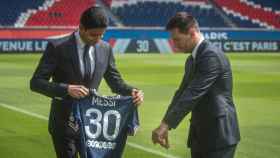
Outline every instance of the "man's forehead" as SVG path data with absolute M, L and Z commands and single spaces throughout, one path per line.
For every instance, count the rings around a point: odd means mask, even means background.
M 87 32 L 89 32 L 91 34 L 103 34 L 104 33 L 106 29 L 104 28 L 95 28 L 93 29 L 88 29 Z
M 178 28 L 173 28 L 175 29 L 171 29 L 170 32 L 169 30 L 171 37 L 176 37 L 180 35 L 181 34 Z

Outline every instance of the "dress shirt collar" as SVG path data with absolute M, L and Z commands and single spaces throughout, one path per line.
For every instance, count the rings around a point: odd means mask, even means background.
M 194 60 L 195 59 L 197 52 L 197 51 L 199 47 L 203 41 L 204 39 L 203 35 L 201 35 L 199 42 L 198 42 L 192 52 L 192 56 Z
M 81 48 L 84 48 L 86 44 L 84 43 L 80 36 L 80 31 L 79 30 L 75 32 L 75 35 L 77 43 Z

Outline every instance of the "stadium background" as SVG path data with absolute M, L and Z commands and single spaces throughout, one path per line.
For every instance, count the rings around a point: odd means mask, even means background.
M 153 145 L 150 140 L 151 131 L 158 125 L 183 74 L 184 61 L 188 55 L 177 53 L 172 42 L 168 39 L 169 34 L 163 30 L 167 20 L 178 11 L 187 11 L 191 13 L 197 18 L 205 37 L 227 52 L 232 64 L 234 73 L 234 95 L 239 116 L 242 138 L 236 157 L 241 158 L 261 158 L 265 157 L 280 158 L 279 116 L 280 66 L 280 3 L 274 0 L 135 0 L 19 0 L 0 1 L 0 117 L 0 158 L 29 158 L 36 157 L 45 158 L 54 157 L 54 153 L 47 129 L 47 120 L 49 109 L 49 99 L 40 95 L 33 93 L 29 90 L 29 80 L 32 74 L 41 54 L 45 48 L 48 40 L 69 34 L 77 28 L 81 12 L 86 8 L 92 5 L 99 5 L 104 7 L 110 19 L 110 26 L 103 39 L 111 43 L 117 58 L 117 64 L 125 79 L 130 83 L 143 89 L 145 93 L 145 102 L 140 110 L 141 122 L 141 128 L 136 137 L 130 137 L 125 151 L 124 158 L 150 158 L 154 157 L 171 158 L 181 158 L 191 156 L 185 145 L 189 115 L 181 124 L 179 128 L 171 132 L 171 150 L 165 150 Z M 111 95 L 110 90 L 103 82 L 99 93 Z

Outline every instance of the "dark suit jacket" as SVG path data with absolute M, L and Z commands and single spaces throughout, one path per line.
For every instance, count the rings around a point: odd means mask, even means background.
M 72 98 L 68 96 L 67 89 L 67 84 L 84 84 L 82 74 L 80 69 L 77 48 L 76 40 L 74 34 L 70 34 L 72 35 L 53 41 L 49 42 L 47 47 L 44 53 L 41 58 L 38 66 L 30 82 L 30 88 L 34 91 L 50 97 L 52 98 L 51 108 L 49 120 L 49 129 L 50 133 L 63 133 L 67 125 L 67 123 L 71 110 Z M 122 79 L 120 74 L 116 68 L 113 54 L 112 49 L 108 43 L 102 41 L 95 45 L 95 69 L 93 74 L 93 78 L 90 84 L 89 88 L 93 88 L 98 89 L 98 88 L 103 77 L 113 92 L 124 95 L 131 95 L 132 87 L 127 85 Z
M 233 145 L 238 143 L 240 139 L 240 135 L 236 111 L 232 96 L 232 73 L 230 64 L 228 59 L 221 50 L 213 46 L 208 41 L 204 40 L 199 47 L 192 67 L 191 72 L 186 72 L 182 82 L 179 88 L 176 92 L 163 120 L 172 128 L 176 128 L 182 119 L 190 112 L 192 112 L 188 142 L 188 146 L 197 151 L 209 151 L 214 150 L 228 146 Z

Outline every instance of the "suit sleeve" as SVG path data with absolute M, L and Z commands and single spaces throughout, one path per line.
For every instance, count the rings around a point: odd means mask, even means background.
M 111 88 L 112 92 L 123 95 L 131 95 L 132 89 L 135 88 L 125 83 L 116 67 L 115 60 L 112 50 L 111 46 L 109 49 L 109 62 L 108 66 L 104 75 L 105 80 L 109 87 Z
M 30 81 L 30 88 L 31 90 L 53 98 L 56 97 L 65 97 L 67 94 L 67 85 L 63 83 L 57 83 L 50 81 L 50 79 L 53 75 L 56 68 L 57 68 L 58 60 L 57 53 L 55 53 L 55 48 L 53 44 L 49 42 L 45 51 L 42 56 L 36 69 Z
M 168 124 L 170 128 L 176 128 L 178 125 L 187 114 L 193 110 L 197 103 L 208 91 L 218 78 L 221 71 L 221 65 L 217 56 L 207 56 L 209 57 L 204 57 L 198 61 L 197 66 L 196 72 L 193 79 L 187 87 L 182 91 L 181 95 L 176 97 L 172 102 L 169 107 L 163 119 L 164 122 Z
M 179 89 L 176 90 L 171 101 L 170 105 L 167 110 L 167 111 L 171 111 L 170 110 L 178 99 L 179 95 L 180 97 L 181 87 L 182 83 L 181 84 L 179 88 Z M 183 83 L 186 78 L 185 77 L 185 76 L 184 76 L 182 81 Z

